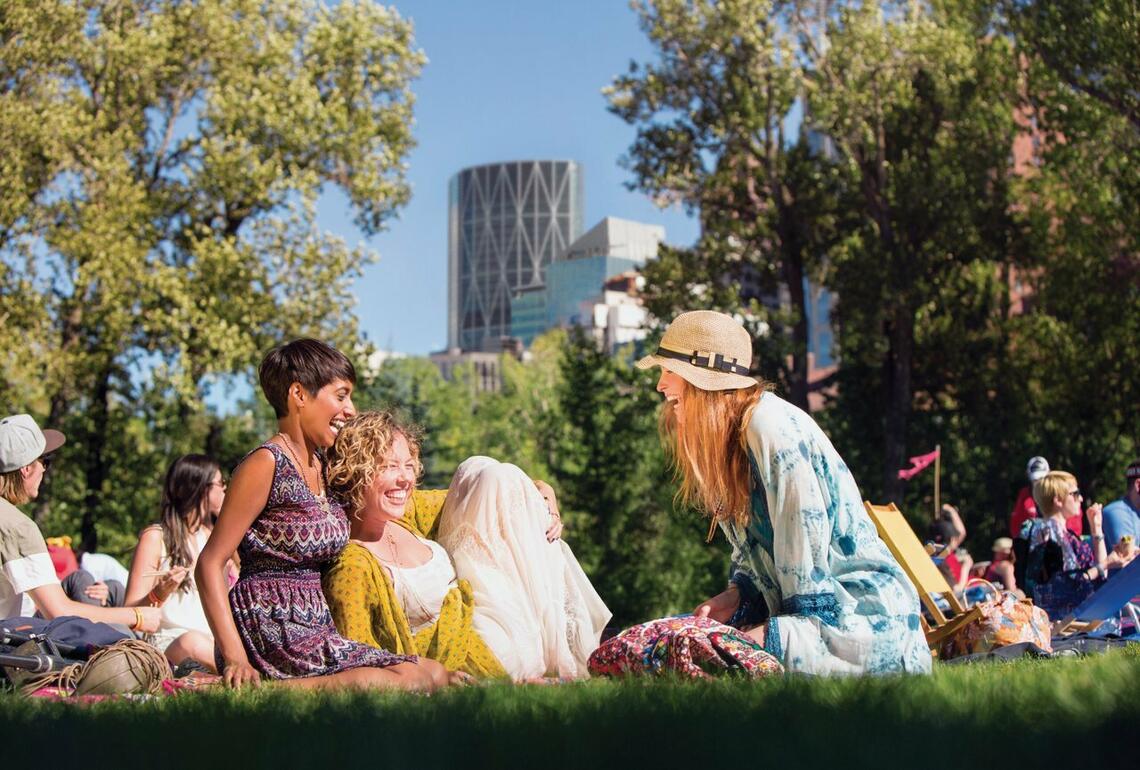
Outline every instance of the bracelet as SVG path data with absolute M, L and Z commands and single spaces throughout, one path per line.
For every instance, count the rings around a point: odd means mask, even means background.
M 1102 542 L 1105 540 L 1105 536 L 1102 534 L 1097 535 L 1095 534 L 1090 537 L 1093 542 Z
M 137 630 L 142 627 L 143 621 L 143 614 L 141 610 L 137 607 L 132 607 L 135 615 L 135 620 L 133 624 L 129 626 L 129 630 Z
M 151 589 L 146 596 L 147 602 L 153 607 L 160 607 L 164 602 L 166 598 L 159 598 L 154 589 Z

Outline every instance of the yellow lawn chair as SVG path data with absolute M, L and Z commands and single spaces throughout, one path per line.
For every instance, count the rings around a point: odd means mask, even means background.
M 865 501 L 865 507 L 880 536 L 914 585 L 921 600 L 933 619 L 932 626 L 923 617 L 923 626 L 928 644 L 935 655 L 944 640 L 973 620 L 981 617 L 981 609 L 977 606 L 967 609 L 962 605 L 899 509 L 894 504 L 878 505 Z M 932 594 L 942 596 L 948 603 L 954 614 L 949 619 L 935 602 Z

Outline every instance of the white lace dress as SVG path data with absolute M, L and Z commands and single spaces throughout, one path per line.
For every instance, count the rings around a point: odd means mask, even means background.
M 438 540 L 450 555 L 458 576 L 469 581 L 474 593 L 473 626 L 515 681 L 544 676 L 585 677 L 587 659 L 599 643 L 602 630 L 612 616 L 582 570 L 568 545 L 561 539 L 549 544 L 544 536 L 550 522 L 550 512 L 532 480 L 516 466 L 477 456 L 463 462 L 453 477 L 440 518 Z

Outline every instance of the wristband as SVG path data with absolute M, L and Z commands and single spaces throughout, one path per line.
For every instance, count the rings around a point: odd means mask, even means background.
M 151 607 L 160 607 L 164 602 L 166 598 L 159 598 L 154 589 L 153 589 L 147 594 L 146 598 Z
M 140 629 L 143 623 L 143 614 L 138 607 L 132 607 L 135 615 L 135 620 L 133 624 L 128 627 L 131 631 Z

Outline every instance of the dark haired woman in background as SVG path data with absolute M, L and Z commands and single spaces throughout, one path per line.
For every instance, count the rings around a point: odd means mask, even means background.
M 162 618 L 160 629 L 148 638 L 175 665 L 190 657 L 211 671 L 215 671 L 213 638 L 203 610 L 197 588 L 191 576 L 199 555 L 207 540 L 225 497 L 225 485 L 218 463 L 206 455 L 190 454 L 176 459 L 169 468 L 163 484 L 160 522 L 142 530 L 133 556 L 126 594 L 127 606 L 161 606 Z

